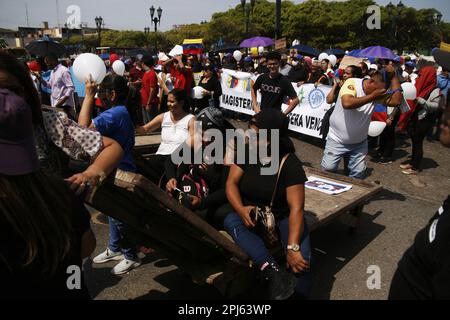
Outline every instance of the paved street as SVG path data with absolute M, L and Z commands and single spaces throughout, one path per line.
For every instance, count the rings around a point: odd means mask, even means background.
M 387 299 L 390 282 L 397 264 L 403 253 L 412 242 L 417 231 L 425 225 L 450 192 L 450 150 L 443 147 L 437 142 L 425 142 L 424 171 L 417 177 L 409 177 L 402 174 L 399 166 L 410 152 L 410 141 L 404 137 L 398 139 L 394 164 L 386 166 L 380 165 L 369 160 L 368 164 L 370 176 L 366 180 L 379 182 L 386 188 L 365 207 L 357 233 L 352 235 L 348 234 L 348 227 L 337 221 L 312 233 L 312 240 L 315 262 L 313 267 L 315 278 L 312 299 Z M 88 284 L 92 295 L 96 299 L 216 299 L 221 297 L 216 289 L 207 285 L 199 286 L 192 283 L 189 277 L 157 252 L 146 257 L 143 265 L 129 274 L 118 277 L 109 273 L 114 263 L 92 267 L 89 261 L 85 266 Z M 319 168 L 322 152 L 321 147 L 304 141 L 294 140 L 298 155 L 305 165 Z M 381 268 L 382 284 L 381 290 L 369 290 L 365 284 L 369 276 L 366 272 L 369 265 L 376 265 Z M 108 226 L 100 224 L 93 224 L 98 244 L 95 255 L 105 249 L 108 235 Z

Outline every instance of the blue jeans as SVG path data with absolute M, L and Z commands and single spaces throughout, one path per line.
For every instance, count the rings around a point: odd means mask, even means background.
M 356 144 L 343 144 L 336 142 L 332 139 L 328 139 L 325 147 L 324 154 L 321 165 L 323 171 L 336 172 L 339 166 L 340 160 L 345 157 L 348 159 L 349 176 L 353 178 L 364 179 L 366 172 L 366 164 L 365 159 L 368 152 L 368 143 L 367 139 L 360 143 Z
M 108 247 L 110 251 L 117 252 L 122 252 L 127 260 L 137 261 L 138 260 L 136 247 L 130 246 L 132 247 L 125 247 L 121 244 L 123 244 L 121 231 L 122 231 L 124 226 L 122 222 L 108 216 L 109 222 L 109 226 L 110 230 Z
M 266 247 L 261 237 L 247 228 L 240 217 L 237 213 L 229 213 L 225 219 L 224 224 L 224 228 L 232 237 L 238 246 L 244 250 L 251 258 L 254 263 L 260 268 L 266 262 L 270 263 L 275 262 L 275 260 Z M 295 276 L 298 278 L 296 292 L 308 298 L 312 283 L 312 275 L 311 270 Z M 303 258 L 311 263 L 311 250 L 309 232 L 306 223 L 304 225 L 304 231 L 300 241 L 301 251 Z M 285 251 L 288 244 L 289 224 L 289 219 L 288 217 L 276 222 L 279 230 L 281 243 Z

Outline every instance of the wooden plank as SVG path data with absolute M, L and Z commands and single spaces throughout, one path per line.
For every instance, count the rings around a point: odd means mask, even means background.
M 107 214 L 108 213 L 97 206 L 111 206 L 107 201 L 115 202 L 115 206 L 124 206 L 128 207 L 128 211 L 132 209 L 132 206 L 137 205 L 136 201 L 143 203 L 147 203 L 152 202 L 153 208 L 145 210 L 149 216 L 157 214 L 153 211 L 160 209 L 157 211 L 167 214 L 167 209 L 169 209 L 195 229 L 199 231 L 212 240 L 213 243 L 224 249 L 243 262 L 250 260 L 248 256 L 242 249 L 219 233 L 218 231 L 197 215 L 170 197 L 157 186 L 144 177 L 140 175 L 128 172 L 117 170 L 113 184 L 116 186 L 129 191 L 134 195 L 134 199 L 130 199 L 130 201 L 125 203 L 117 203 L 116 199 L 107 198 L 102 201 L 95 201 L 95 195 L 90 194 L 88 198 L 92 203 L 88 203 Z M 170 219 L 164 215 L 160 215 L 160 218 Z M 121 211 L 113 208 L 109 208 L 115 211 Z M 126 213 L 127 208 L 123 208 Z M 138 207 L 137 210 L 143 210 Z

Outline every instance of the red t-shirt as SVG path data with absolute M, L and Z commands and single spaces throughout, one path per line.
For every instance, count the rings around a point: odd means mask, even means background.
M 139 80 L 142 80 L 143 76 L 145 72 L 145 71 L 141 69 L 136 69 L 138 68 L 134 67 L 130 70 L 129 75 L 129 77 L 131 82 L 135 82 Z
M 171 68 L 171 72 L 170 70 L 171 76 L 175 79 L 173 82 L 175 90 L 176 89 L 180 89 L 185 90 L 189 98 L 191 95 L 192 85 L 194 80 L 193 75 L 191 70 L 186 68 L 182 71 L 179 70 L 174 68 Z
M 154 89 L 158 91 L 159 87 L 158 85 L 158 81 L 156 73 L 153 69 L 153 68 L 143 74 L 142 81 L 142 87 L 140 91 L 141 95 L 141 105 L 145 107 L 147 103 L 149 98 L 150 89 L 154 88 Z M 158 105 L 159 101 L 158 96 L 157 97 L 158 93 L 157 91 L 156 94 L 154 98 L 149 105 L 153 106 Z

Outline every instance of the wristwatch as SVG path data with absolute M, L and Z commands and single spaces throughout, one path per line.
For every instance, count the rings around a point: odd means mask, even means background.
M 294 245 L 289 245 L 287 246 L 287 250 L 291 250 L 295 252 L 299 252 L 300 250 L 300 246 L 297 244 L 292 244 Z

